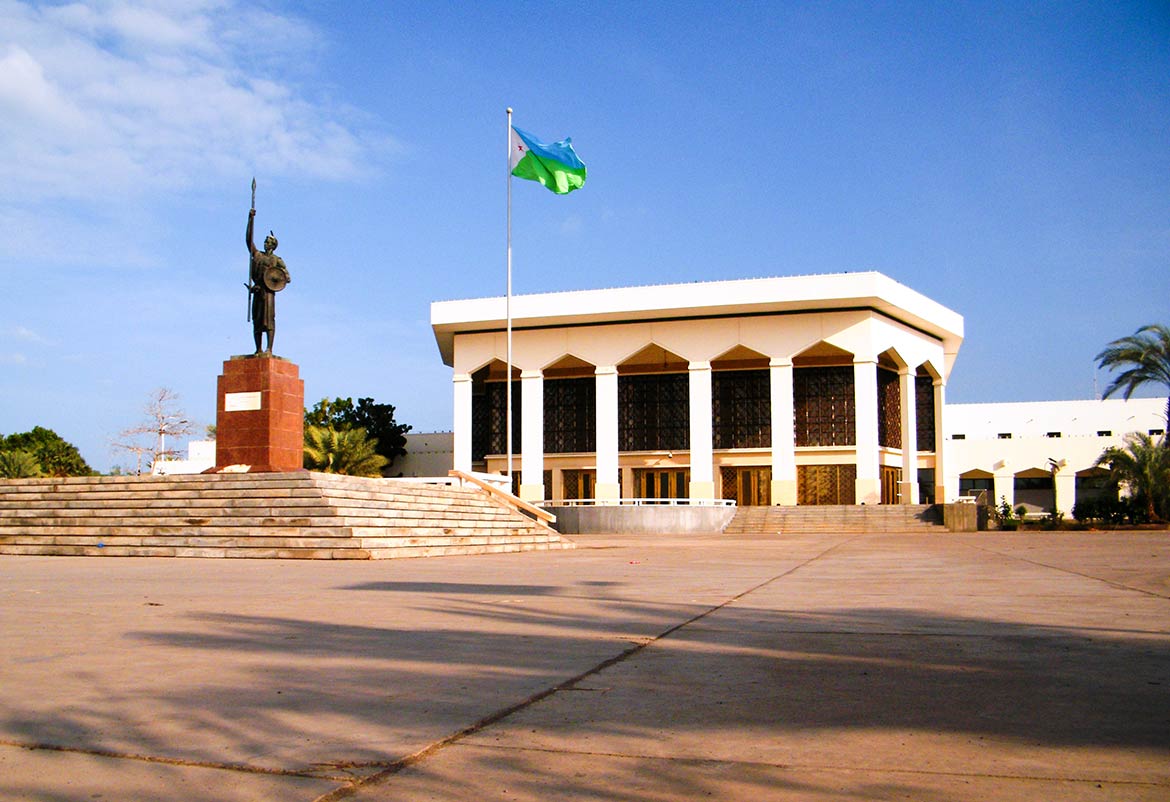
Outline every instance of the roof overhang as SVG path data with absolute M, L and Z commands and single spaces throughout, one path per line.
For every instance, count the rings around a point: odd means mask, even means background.
M 963 337 L 963 319 L 960 315 L 879 272 L 850 273 L 766 278 L 519 295 L 510 299 L 513 329 L 547 328 L 673 319 L 870 309 L 923 332 L 941 341 L 947 354 L 955 355 Z M 431 323 L 444 364 L 453 365 L 455 334 L 505 330 L 507 298 L 499 297 L 435 302 L 431 304 Z

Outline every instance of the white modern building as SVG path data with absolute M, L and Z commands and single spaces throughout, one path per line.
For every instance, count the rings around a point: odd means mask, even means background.
M 742 504 L 916 503 L 955 496 L 959 488 L 947 488 L 943 443 L 945 386 L 963 337 L 962 316 L 880 273 L 864 272 L 524 295 L 511 298 L 511 359 L 505 297 L 432 303 L 431 322 L 444 362 L 453 368 L 454 401 L 453 460 L 455 469 L 507 472 L 506 399 L 511 393 L 513 415 L 512 470 L 525 500 L 596 498 L 733 499 Z
M 1124 435 L 1132 431 L 1161 436 L 1166 428 L 1166 399 L 1162 398 L 965 404 L 946 406 L 946 462 L 951 472 L 946 485 L 957 488 L 962 496 L 986 491 L 990 504 L 1005 501 L 1014 508 L 1023 505 L 1031 514 L 1056 509 L 1068 515 L 1077 502 L 1117 493 L 1106 478 L 1106 472 L 1094 464 L 1106 448 L 1124 445 Z

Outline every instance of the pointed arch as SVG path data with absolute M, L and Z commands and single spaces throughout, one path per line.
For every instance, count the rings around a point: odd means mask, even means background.
M 661 373 L 686 372 L 689 364 L 688 360 L 666 349 L 657 343 L 651 342 L 619 361 L 617 365 L 619 375 Z

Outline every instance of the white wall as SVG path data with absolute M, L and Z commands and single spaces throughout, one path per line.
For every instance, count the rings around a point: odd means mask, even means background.
M 453 466 L 454 452 L 453 432 L 438 432 L 436 433 L 409 433 L 405 435 L 407 455 L 396 460 L 390 472 L 392 476 L 413 477 L 423 477 L 446 476 Z
M 169 460 L 160 460 L 152 465 L 152 474 L 159 475 L 196 474 L 216 466 L 216 440 L 189 441 L 187 449 L 188 453 L 187 459 Z
M 1049 471 L 1052 460 L 1063 464 L 1056 476 L 1056 506 L 1067 515 L 1075 502 L 1075 477 L 1078 472 L 1090 470 L 1105 448 L 1124 445 L 1124 434 L 1135 431 L 1146 433 L 1165 429 L 1166 398 L 1129 399 L 963 404 L 947 404 L 944 422 L 948 490 L 957 493 L 961 476 L 972 471 L 983 471 L 993 474 L 995 487 L 993 501 L 998 502 L 1002 496 L 1014 504 L 1012 490 L 1015 476 L 1026 471 Z M 1059 433 L 1060 437 L 1049 437 L 1048 433 Z M 1011 434 L 1010 438 L 1001 438 L 1000 434 Z

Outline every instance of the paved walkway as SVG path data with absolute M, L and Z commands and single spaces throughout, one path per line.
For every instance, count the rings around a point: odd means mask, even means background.
M 0 557 L 0 800 L 286 801 L 755 799 L 760 800 L 1170 800 L 1170 533 L 676 538 L 580 538 L 581 549 L 569 552 L 358 563 Z

